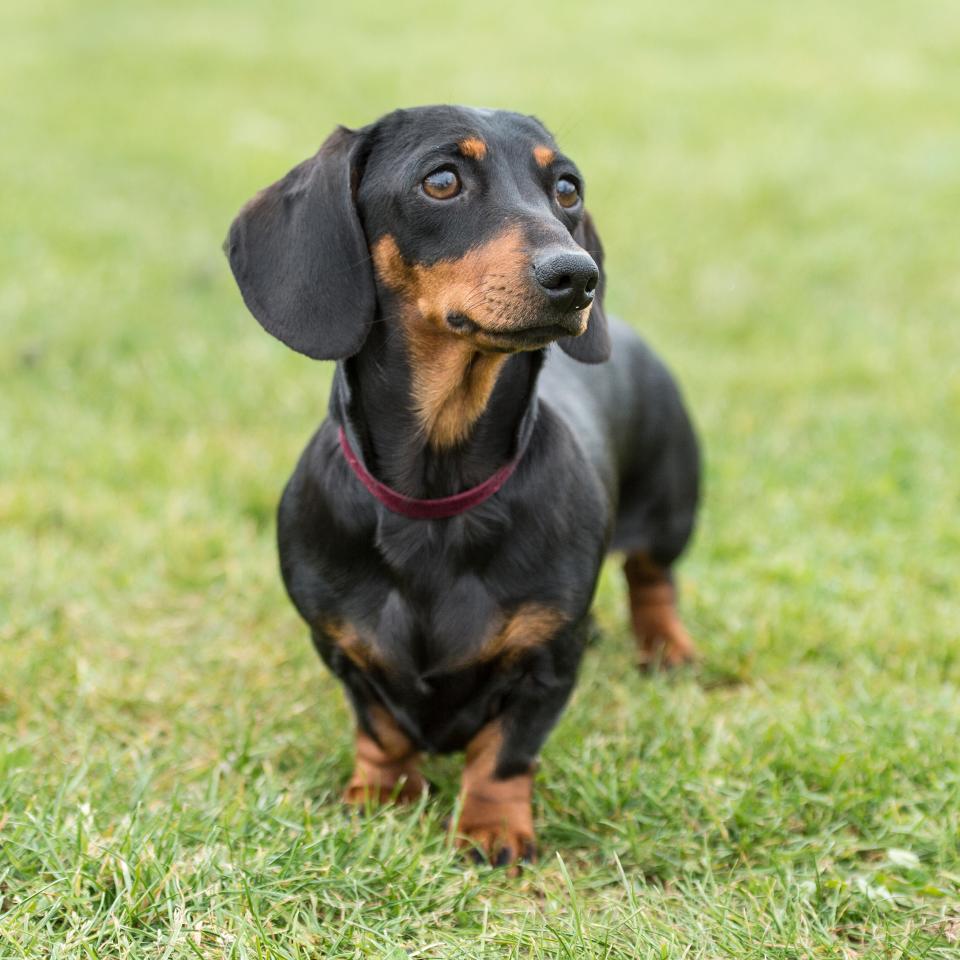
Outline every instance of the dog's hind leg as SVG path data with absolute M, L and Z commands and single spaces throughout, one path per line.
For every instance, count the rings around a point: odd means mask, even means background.
M 671 571 L 658 565 L 646 554 L 637 552 L 626 555 L 624 570 L 628 586 L 631 617 L 637 645 L 639 667 L 643 669 L 671 668 L 692 662 L 696 657 L 695 647 L 680 619 L 676 607 L 676 590 Z

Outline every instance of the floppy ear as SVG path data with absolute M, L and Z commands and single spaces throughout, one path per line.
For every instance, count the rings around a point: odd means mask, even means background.
M 605 287 L 605 275 L 603 263 L 603 248 L 590 214 L 585 210 L 581 221 L 574 230 L 573 237 L 576 241 L 595 261 L 601 272 L 589 316 L 587 330 L 578 337 L 563 337 L 558 340 L 561 347 L 569 356 L 583 363 L 596 364 L 606 361 L 610 357 L 611 345 L 603 302 Z
M 360 350 L 375 315 L 376 295 L 367 244 L 353 200 L 354 172 L 363 134 L 340 127 L 324 143 L 316 155 L 293 168 L 285 177 L 263 190 L 245 205 L 231 226 L 224 248 L 247 308 L 267 331 L 298 352 L 316 359 L 346 358 Z

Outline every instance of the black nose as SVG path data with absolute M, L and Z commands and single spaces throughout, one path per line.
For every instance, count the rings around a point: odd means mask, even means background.
M 599 278 L 599 270 L 593 259 L 585 253 L 564 252 L 550 257 L 535 266 L 534 272 L 538 282 L 548 298 L 557 309 L 566 312 L 585 308 L 592 302 Z

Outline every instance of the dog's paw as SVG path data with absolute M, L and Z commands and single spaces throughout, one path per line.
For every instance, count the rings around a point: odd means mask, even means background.
M 475 862 L 479 863 L 486 862 L 496 867 L 510 867 L 513 874 L 517 873 L 519 864 L 536 862 L 537 850 L 534 836 L 525 832 L 506 831 L 499 827 L 484 827 L 465 831 L 463 827 L 458 830 L 457 847 Z
M 645 671 L 674 669 L 697 662 L 697 649 L 677 616 L 672 615 L 655 624 L 646 624 L 648 628 L 639 639 L 637 660 L 639 668 Z
M 351 806 L 359 808 L 382 805 L 389 802 L 408 803 L 416 803 L 429 788 L 429 782 L 415 769 L 402 769 L 398 770 L 383 768 L 371 769 L 358 767 L 354 772 L 342 795 L 343 802 Z
M 676 591 L 669 569 L 661 567 L 643 553 L 635 553 L 627 557 L 624 568 L 629 590 L 631 620 L 636 641 L 639 667 L 644 670 L 671 669 L 695 662 L 697 658 L 696 650 L 678 615 L 676 604 Z
M 509 789 L 494 781 L 490 793 L 468 794 L 464 797 L 459 821 L 449 827 L 458 848 L 476 862 L 488 862 L 492 865 L 512 867 L 515 873 L 520 862 L 535 862 L 537 854 L 530 801 L 526 796 L 510 795 Z M 498 796 L 501 792 L 507 795 Z

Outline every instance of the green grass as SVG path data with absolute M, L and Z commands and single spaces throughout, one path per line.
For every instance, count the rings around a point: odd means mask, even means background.
M 378 4 L 6 1 L 0 11 L 0 917 L 2 958 L 611 957 L 698 958 L 956 957 L 960 952 L 960 496 L 960 61 L 956 2 L 844 4 L 693 0 L 674 4 Z M 282 483 L 323 410 L 331 370 L 282 349 L 245 313 L 218 246 L 239 204 L 314 149 L 336 122 L 360 124 L 397 105 L 439 101 L 508 106 L 540 114 L 582 166 L 608 252 L 611 305 L 641 328 L 678 372 L 705 440 L 709 480 L 699 536 L 683 567 L 685 615 L 706 658 L 697 675 L 648 679 L 633 673 L 620 579 L 611 564 L 597 598 L 602 640 L 589 654 L 575 698 L 544 754 L 535 807 L 544 859 L 519 879 L 459 861 L 438 825 L 456 797 L 456 761 L 431 764 L 440 792 L 424 807 L 352 819 L 336 802 L 350 765 L 350 722 L 340 689 L 317 663 L 276 575 L 272 514 Z

